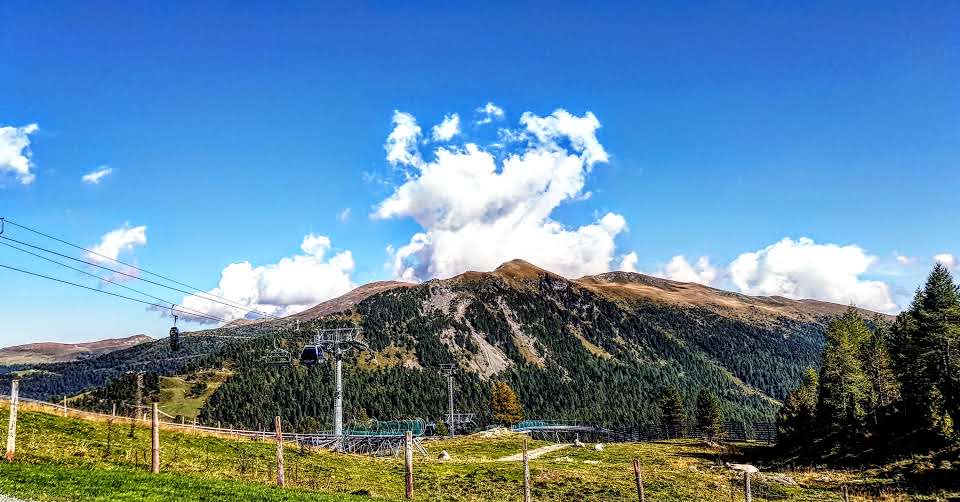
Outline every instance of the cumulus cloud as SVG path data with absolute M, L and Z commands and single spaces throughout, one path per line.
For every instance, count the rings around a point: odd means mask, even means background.
M 81 177 L 82 182 L 89 184 L 99 184 L 102 179 L 112 173 L 113 169 L 108 166 L 104 165 L 86 174 Z
M 619 266 L 619 270 L 627 272 L 638 272 L 637 265 L 639 259 L 637 254 L 634 250 L 629 253 L 625 254 L 622 258 Z
M 435 141 L 448 141 L 460 132 L 460 119 L 458 114 L 454 113 L 446 115 L 441 123 L 432 127 L 432 136 Z
M 421 129 L 413 115 L 395 110 L 392 120 L 394 128 L 388 136 L 384 148 L 387 153 L 386 159 L 393 165 L 418 165 L 422 163 L 417 146 L 417 142 L 421 134 Z
M 934 256 L 933 259 L 934 262 L 938 262 L 946 266 L 948 270 L 953 270 L 957 265 L 957 260 L 955 256 L 949 253 L 942 253 Z
M 32 154 L 30 147 L 30 135 L 38 131 L 38 125 L 34 123 L 22 127 L 6 126 L 0 126 L 0 174 L 9 174 L 13 176 L 23 185 L 31 184 L 35 180 L 35 176 L 31 169 L 35 166 L 31 160 Z
M 731 281 L 742 293 L 768 296 L 777 295 L 795 299 L 812 298 L 844 304 L 853 304 L 860 307 L 886 312 L 893 312 L 898 308 L 892 299 L 890 288 L 881 281 L 867 280 L 862 277 L 876 260 L 875 256 L 870 255 L 857 245 L 819 244 L 808 238 L 793 239 L 785 238 L 760 250 L 741 254 L 729 265 L 728 270 Z
M 326 257 L 331 248 L 330 238 L 320 235 L 309 234 L 304 237 L 298 254 L 283 258 L 276 263 L 256 266 L 247 261 L 230 264 L 222 270 L 218 286 L 207 293 L 228 299 L 250 309 L 278 316 L 290 315 L 346 293 L 355 287 L 350 277 L 355 265 L 351 252 L 347 250 Z M 187 309 L 229 321 L 243 318 L 248 314 L 246 310 L 212 302 L 198 295 L 184 297 L 181 305 Z M 191 318 L 199 322 L 205 322 L 203 318 L 182 314 L 186 318 Z
M 476 123 L 481 125 L 490 123 L 496 120 L 501 120 L 505 117 L 505 113 L 503 109 L 492 102 L 489 102 L 475 110 L 478 116 Z
M 718 272 L 716 268 L 711 265 L 708 257 L 702 256 L 698 258 L 695 264 L 689 263 L 684 255 L 676 255 L 670 260 L 666 266 L 658 271 L 655 275 L 676 281 L 698 283 L 705 285 L 711 285 L 718 276 Z
M 434 277 L 448 277 L 467 270 L 489 270 L 510 259 L 521 258 L 571 278 L 608 271 L 615 252 L 614 238 L 628 227 L 620 214 L 608 213 L 591 223 L 571 229 L 550 217 L 561 204 L 582 198 L 587 175 L 595 164 L 607 161 L 607 154 L 595 136 L 600 123 L 591 112 L 579 117 L 560 109 L 546 117 L 525 113 L 519 123 L 527 135 L 500 158 L 484 148 L 471 143 L 437 147 L 430 162 L 423 161 L 419 152 L 404 148 L 401 155 L 388 148 L 387 160 L 394 164 L 404 164 L 412 168 L 404 182 L 376 207 L 373 217 L 382 219 L 410 217 L 423 229 L 411 237 L 408 243 L 392 250 L 392 267 L 396 277 L 407 280 L 422 280 Z M 408 133 L 414 130 L 415 118 L 397 111 L 394 126 L 404 126 Z M 387 144 L 393 146 L 401 143 L 388 137 Z
M 91 248 L 92 253 L 88 253 L 88 258 L 99 263 L 108 262 L 112 260 L 117 260 L 122 252 L 132 252 L 136 246 L 143 246 L 147 244 L 146 231 L 146 226 L 142 226 L 131 227 L 129 223 L 126 223 L 122 226 L 108 232 L 102 236 L 100 242 Z

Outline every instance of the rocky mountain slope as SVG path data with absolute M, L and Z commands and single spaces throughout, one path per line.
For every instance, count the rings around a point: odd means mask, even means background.
M 44 342 L 0 348 L 0 365 L 12 365 L 66 362 L 93 357 L 110 352 L 128 348 L 154 339 L 144 335 L 136 335 L 129 337 L 71 344 L 65 343 Z

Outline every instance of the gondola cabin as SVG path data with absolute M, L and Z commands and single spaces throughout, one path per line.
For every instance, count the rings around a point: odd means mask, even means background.
M 180 334 L 178 328 L 174 326 L 170 328 L 169 335 L 169 339 L 170 349 L 173 351 L 178 351 L 181 349 Z
M 307 366 L 313 366 L 317 365 L 322 354 L 317 346 L 308 345 L 303 348 L 300 358 L 300 364 Z

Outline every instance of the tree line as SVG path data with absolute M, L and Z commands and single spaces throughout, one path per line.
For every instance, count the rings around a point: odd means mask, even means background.
M 785 455 L 800 459 L 821 459 L 841 463 L 863 463 L 894 455 L 920 453 L 960 442 L 960 433 L 956 425 L 960 415 L 960 365 L 957 346 L 960 339 L 960 290 L 946 267 L 938 262 L 916 293 L 910 306 L 891 323 L 882 317 L 866 319 L 853 307 L 829 324 L 819 369 L 806 369 L 799 385 L 788 394 L 777 415 L 779 445 Z

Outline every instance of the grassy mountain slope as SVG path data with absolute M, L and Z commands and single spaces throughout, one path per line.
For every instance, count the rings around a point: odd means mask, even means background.
M 47 342 L 22 345 L 0 348 L 0 365 L 15 365 L 64 362 L 74 361 L 83 358 L 88 358 L 137 345 L 144 342 L 153 341 L 150 337 L 143 335 L 135 335 L 126 338 L 99 340 L 101 341 L 76 343 L 72 344 Z

